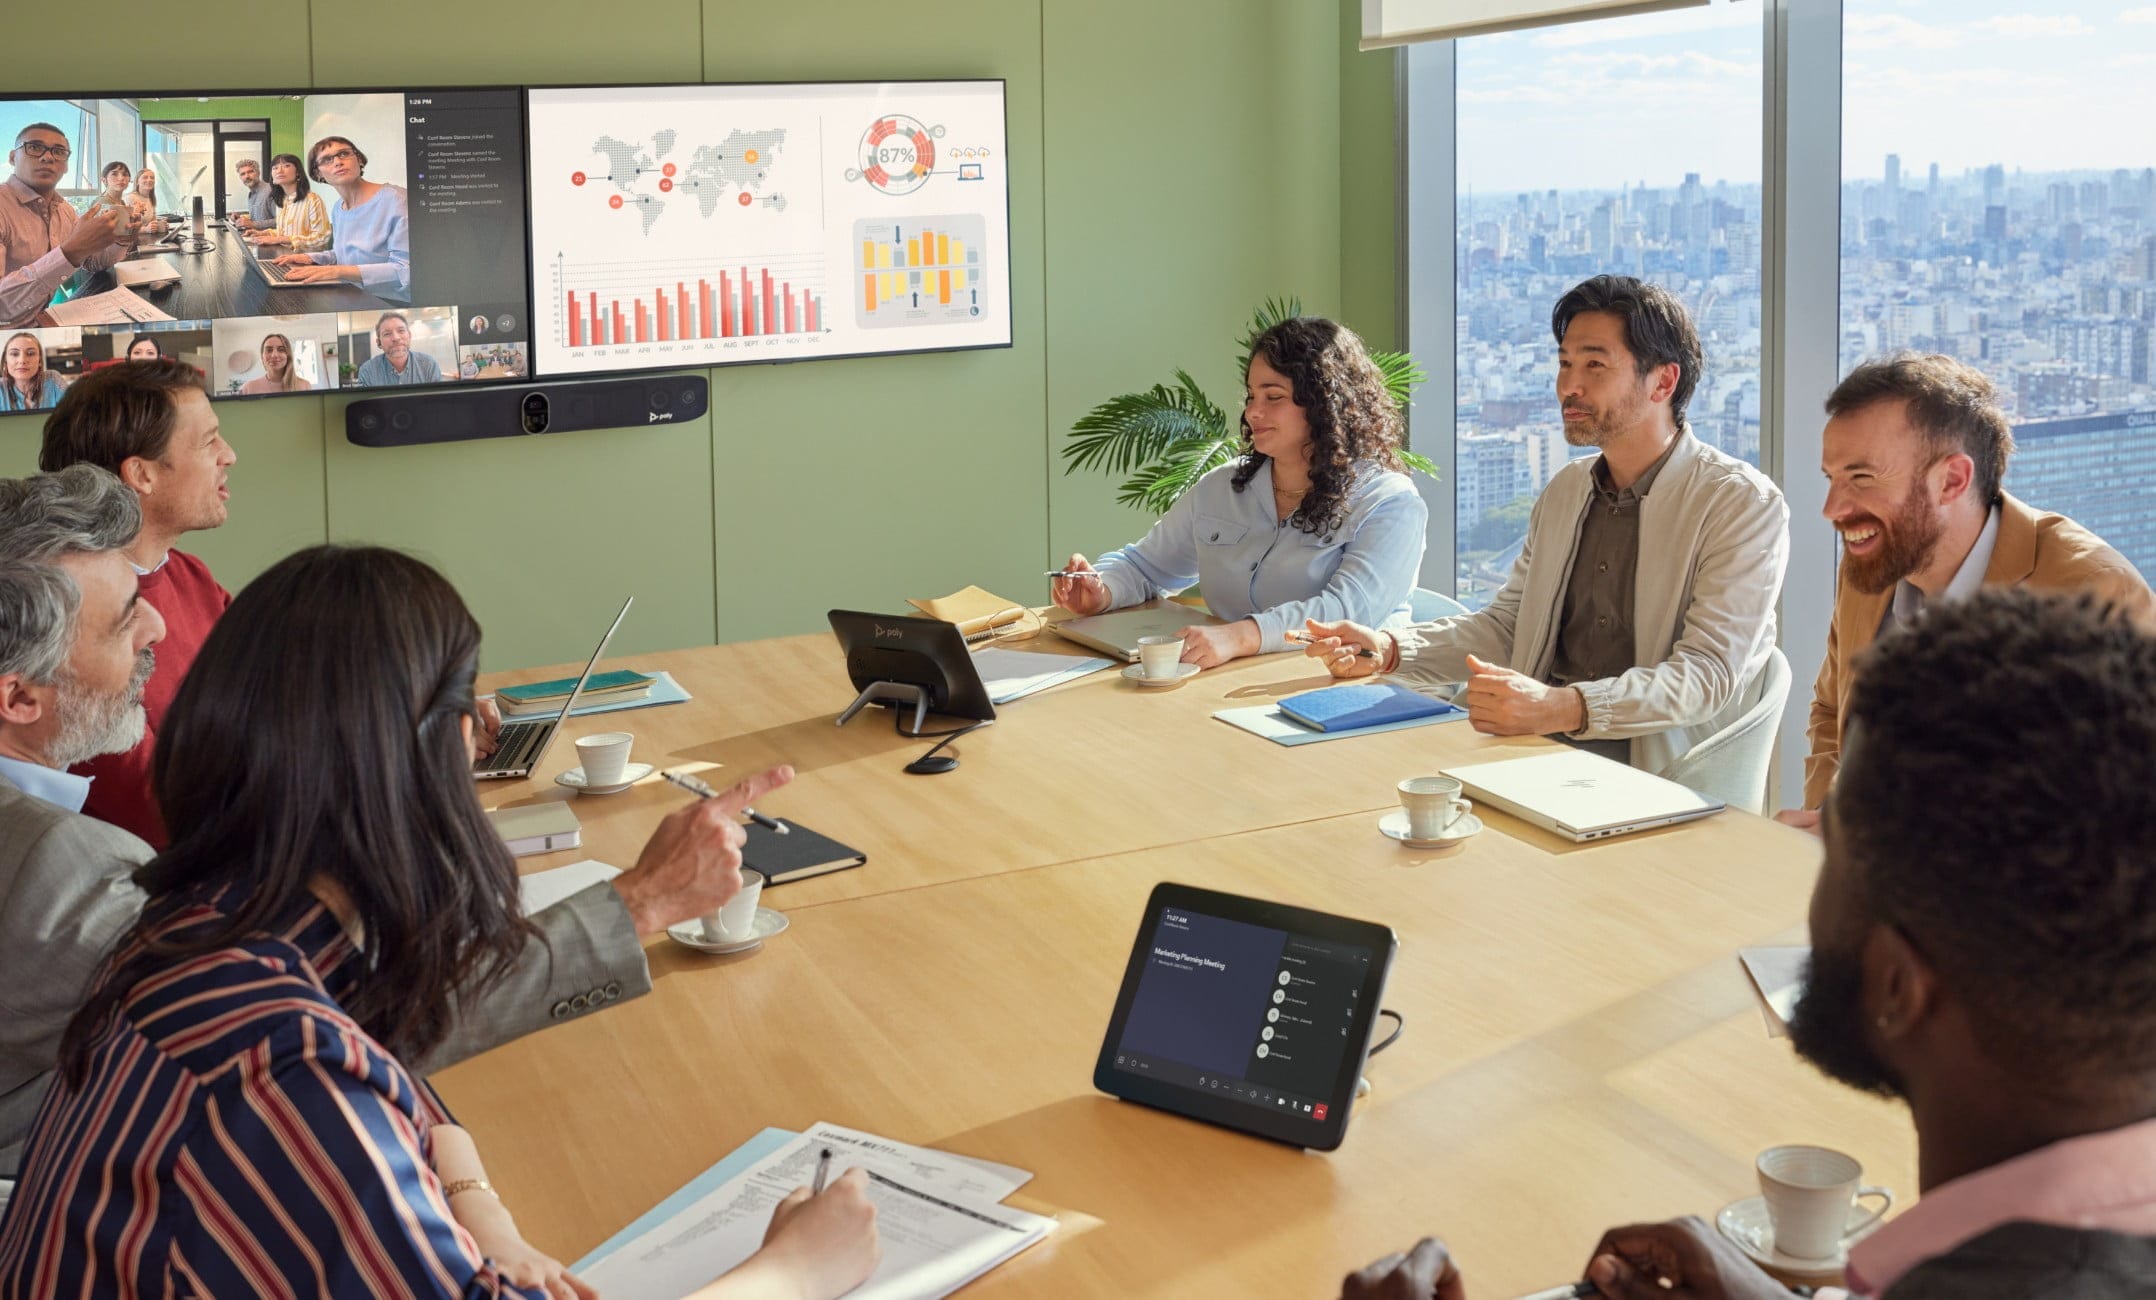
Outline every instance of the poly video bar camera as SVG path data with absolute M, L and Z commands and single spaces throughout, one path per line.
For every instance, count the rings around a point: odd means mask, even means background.
M 467 392 L 439 391 L 407 396 L 366 398 L 348 404 L 345 414 L 348 441 L 366 447 L 393 447 L 473 439 L 545 434 L 604 428 L 637 427 L 694 419 L 708 410 L 708 380 L 703 374 L 679 374 L 613 381 L 584 381 L 520 387 L 505 386 Z

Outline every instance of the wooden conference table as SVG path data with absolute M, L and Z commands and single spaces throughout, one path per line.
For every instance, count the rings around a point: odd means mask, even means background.
M 179 283 L 156 289 L 136 289 L 137 294 L 177 320 L 211 320 L 266 316 L 385 310 L 395 305 L 355 284 L 294 288 L 276 287 L 245 265 L 256 254 L 240 233 L 212 222 L 206 236 L 216 247 L 200 254 L 186 253 L 154 243 L 146 243 L 138 252 L 139 258 L 162 256 L 181 272 Z M 118 287 L 114 270 L 94 274 L 81 291 L 86 296 Z M 185 233 L 188 224 L 182 221 L 174 227 Z
M 718 763 L 714 784 L 784 760 L 801 775 L 761 806 L 864 849 L 868 866 L 767 892 L 792 925 L 753 954 L 717 958 L 657 942 L 651 995 L 504 1047 L 437 1077 L 531 1241 L 572 1261 L 767 1125 L 798 1129 L 822 1119 L 1036 1171 L 1016 1203 L 1061 1214 L 1058 1233 L 972 1287 L 969 1295 L 1332 1296 L 1343 1273 L 1431 1231 L 1447 1237 L 1476 1297 L 1506 1297 L 1574 1278 L 1604 1227 L 1700 1213 L 1757 1191 L 1752 1156 L 1777 1142 L 1816 1142 L 1850 1151 L 1874 1181 L 1914 1198 L 1914 1141 L 1900 1108 L 1832 1085 L 1765 1036 L 1736 949 L 1798 941 L 1819 851 L 1810 838 L 1746 814 L 1580 847 L 1491 811 L 1486 832 L 1443 852 L 1408 851 L 1375 831 L 1399 778 L 1548 743 L 1479 737 L 1461 722 L 1287 749 L 1207 716 L 1318 684 L 1311 661 L 1290 655 L 1236 662 L 1167 693 L 1145 693 L 1105 672 L 1007 706 L 996 725 L 960 741 L 960 769 L 931 779 L 898 770 L 927 743 L 896 738 L 881 715 L 831 726 L 850 694 L 832 638 L 812 636 L 621 659 L 614 666 L 669 669 L 697 698 L 687 705 L 572 719 L 568 734 L 633 730 L 639 759 L 669 766 Z M 1342 1149 L 1308 1154 L 1102 1097 L 1090 1071 L 1147 893 L 1164 878 L 1387 922 L 1401 940 L 1385 1003 L 1407 1017 L 1402 1040 L 1375 1060 Z M 684 797 L 655 779 L 620 796 L 579 801 L 586 848 L 522 862 L 531 871 L 589 856 L 627 866 L 657 817 Z M 533 781 L 482 786 L 489 807 L 568 795 L 550 779 L 575 759 L 557 747 Z M 488 685 L 558 676 L 575 666 L 491 677 Z

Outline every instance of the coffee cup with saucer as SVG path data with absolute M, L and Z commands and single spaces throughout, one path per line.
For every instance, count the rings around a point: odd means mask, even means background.
M 1141 688 L 1159 690 L 1179 687 L 1195 677 L 1201 670 L 1199 665 L 1188 663 L 1176 663 L 1162 675 L 1155 675 L 1148 673 L 1144 664 L 1132 664 L 1122 670 L 1121 676 Z
M 1754 1262 L 1778 1274 L 1802 1277 L 1827 1277 L 1840 1275 L 1847 1266 L 1849 1249 L 1879 1228 L 1881 1220 L 1873 1209 L 1852 1202 L 1848 1207 L 1846 1225 L 1832 1254 L 1823 1258 L 1805 1258 L 1790 1255 L 1776 1248 L 1774 1226 L 1763 1195 L 1751 1195 L 1724 1206 L 1716 1216 L 1716 1228 Z
M 636 783 L 650 776 L 656 769 L 654 765 L 642 762 L 627 764 L 616 782 L 597 786 L 589 784 L 584 767 L 575 767 L 558 774 L 555 783 L 574 790 L 581 796 L 599 796 L 616 794 L 626 790 Z

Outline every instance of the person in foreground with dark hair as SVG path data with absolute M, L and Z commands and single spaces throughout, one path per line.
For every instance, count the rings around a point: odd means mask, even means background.
M 1990 380 L 1974 367 L 1945 355 L 1903 352 L 1861 364 L 1827 398 L 1821 462 L 1830 488 L 1822 511 L 1843 540 L 1833 617 L 1810 711 L 1803 809 L 1779 813 L 1782 822 L 1812 830 L 1839 761 L 1842 719 L 1855 678 L 1854 662 L 1883 628 L 1919 617 L 1930 603 L 1962 599 L 1981 589 L 2019 585 L 2036 591 L 2093 593 L 2137 619 L 2156 620 L 2156 597 L 2131 563 L 2089 530 L 2062 515 L 2036 510 L 2001 488 L 2015 442 Z
M 211 1296 L 291 1293 L 565 1297 L 592 1293 L 523 1239 L 488 1183 L 476 1147 L 407 1066 L 445 1043 L 459 1004 L 503 980 L 537 932 L 521 913 L 515 864 L 473 795 L 470 772 L 480 631 L 451 586 L 432 568 L 392 550 L 322 546 L 295 553 L 246 587 L 209 637 L 170 711 L 154 770 L 176 833 L 172 846 L 135 873 L 146 898 L 139 918 L 119 939 L 60 1044 L 59 1075 L 32 1129 L 19 1186 L 0 1228 L 0 1297 L 183 1291 Z M 709 1294 L 836 1296 L 869 1275 L 877 1252 L 865 1176 L 857 1171 L 776 1221 L 765 1248 Z M 732 850 L 718 901 L 738 892 L 739 811 L 776 782 L 767 777 L 670 815 L 657 839 L 710 835 L 706 855 Z
M 1776 638 L 1776 606 L 1788 560 L 1788 512 L 1781 491 L 1761 472 L 1690 435 L 1684 414 L 1703 365 L 1700 343 L 1683 305 L 1667 290 L 1631 278 L 1603 275 L 1575 286 L 1554 307 L 1551 327 L 1560 347 L 1556 385 L 1568 443 L 1602 451 L 1559 468 L 1533 505 L 1527 535 L 1507 582 L 1485 609 L 1390 633 L 1349 622 L 1312 625 L 1308 654 L 1324 659 L 1336 678 L 1388 672 L 1419 688 L 1466 682 L 1461 698 L 1477 731 L 1495 735 L 1552 734 L 1645 770 L 1660 771 L 1750 708 Z
M 2003 589 L 1939 608 L 1886 634 L 1864 661 L 1851 698 L 1840 779 L 1829 790 L 1823 823 L 1826 859 L 1811 902 L 1812 968 L 1789 1028 L 1798 1053 L 1833 1079 L 1909 1103 L 1918 1139 L 1921 1200 L 1850 1250 L 1849 1292 L 1878 1300 L 2109 1300 L 2156 1295 L 2156 799 L 2156 639 L 2099 603 Z M 1699 1218 L 1611 1230 L 1594 1250 L 1585 1274 L 1607 1300 L 1786 1300 L 1788 1294 Z M 1443 1247 L 1429 1242 L 1348 1278 L 1344 1298 L 1466 1296 Z M 2049 707 L 2044 727 L 2001 727 L 1987 701 L 2042 698 Z
M 1143 539 L 1103 556 L 1097 569 L 1082 555 L 1072 555 L 1065 572 L 1094 575 L 1053 579 L 1053 602 L 1080 615 L 1098 614 L 1199 585 L 1209 610 L 1226 624 L 1184 628 L 1182 660 L 1206 668 L 1240 657 L 1285 650 L 1310 618 L 1404 624 L 1424 547 L 1427 508 L 1403 469 L 1400 414 L 1358 335 L 1331 320 L 1305 316 L 1275 324 L 1252 340 L 1241 424 L 1245 454 L 1194 482 Z

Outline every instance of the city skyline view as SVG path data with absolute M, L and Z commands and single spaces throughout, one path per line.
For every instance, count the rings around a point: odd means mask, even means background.
M 1971 131 L 1970 114 L 1911 114 L 1909 100 L 2013 49 L 2030 80 L 2126 77 L 2156 62 L 2156 6 L 2143 11 L 2073 3 L 2033 16 L 2000 2 L 1947 6 L 1902 0 L 1846 0 L 1839 368 L 1900 347 L 1945 352 L 1982 369 L 1997 386 L 2021 442 L 2005 486 L 2034 505 L 2079 518 L 2146 571 L 2156 571 L 2156 485 L 2156 429 L 2156 165 L 2156 148 L 2121 157 L 2115 136 L 2095 130 L 2066 131 L 2056 95 L 2029 130 Z M 1637 275 L 1671 289 L 1695 316 L 1707 362 L 1688 420 L 1700 438 L 1757 465 L 1760 427 L 1761 223 L 1758 8 L 1728 4 L 1460 42 L 1456 196 L 1457 374 L 1454 465 L 1459 599 L 1479 608 L 1509 573 L 1533 498 L 1570 456 L 1557 411 L 1549 309 L 1571 284 L 1603 271 Z M 1600 97 L 1593 131 L 1554 127 L 1550 96 L 1527 75 L 1583 69 L 1564 89 L 1588 94 L 1604 75 L 1623 92 Z M 1650 164 L 1609 146 L 1612 138 L 1661 141 Z M 1978 128 L 1997 114 L 1972 108 Z

